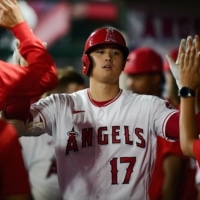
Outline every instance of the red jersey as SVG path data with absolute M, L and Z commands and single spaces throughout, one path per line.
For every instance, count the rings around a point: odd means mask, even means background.
M 4 200 L 6 194 L 7 195 L 15 195 L 30 194 L 30 188 L 28 174 L 25 167 L 22 155 L 21 148 L 18 138 L 17 134 L 14 128 L 8 123 L 6 121 L 0 120 L 0 174 L 0 200 Z
M 159 137 L 158 136 L 157 147 L 157 155 L 154 169 L 150 186 L 149 191 L 150 200 L 162 200 L 162 188 L 165 176 L 163 169 L 163 162 L 166 156 L 170 155 L 174 155 L 179 157 L 183 159 L 183 166 L 181 174 L 184 174 L 180 178 L 179 186 L 177 192 L 177 196 L 178 200 L 185 200 L 189 199 L 192 200 L 196 200 L 197 196 L 197 192 L 195 184 L 195 177 L 196 171 L 195 162 L 193 166 L 189 157 L 184 156 L 181 150 L 179 141 L 171 142 L 168 141 L 163 138 Z
M 200 165 L 200 139 L 196 139 L 193 144 L 193 150 L 195 158 L 198 163 L 199 167 Z

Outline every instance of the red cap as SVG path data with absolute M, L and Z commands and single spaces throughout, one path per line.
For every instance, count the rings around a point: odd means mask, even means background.
M 134 50 L 130 52 L 124 71 L 128 74 L 136 74 L 154 72 L 162 72 L 163 70 L 163 63 L 162 58 L 157 52 L 152 49 L 148 47 L 140 47 L 142 48 L 137 48 Z

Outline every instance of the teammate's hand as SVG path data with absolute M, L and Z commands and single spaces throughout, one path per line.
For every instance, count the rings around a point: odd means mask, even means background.
M 179 46 L 179 51 L 176 62 L 168 55 L 166 55 L 167 60 L 169 63 L 170 69 L 176 81 L 176 83 L 179 89 L 181 88 L 180 80 L 179 76 L 179 72 L 180 58 L 181 52 L 184 51 L 182 50 L 186 48 L 186 40 L 184 39 L 182 39 Z
M 0 26 L 3 26 L 7 28 L 11 28 L 20 23 L 24 21 L 24 18 L 21 10 L 17 2 L 17 0 L 1 0 L 0 3 Z
M 198 35 L 195 35 L 195 37 L 193 40 L 191 36 L 188 37 L 186 43 L 187 43 L 185 51 L 183 49 L 180 55 L 180 78 L 180 82 L 182 86 L 186 86 L 192 89 L 197 90 L 199 87 L 200 89 L 200 53 L 199 49 L 200 43 L 200 39 Z
M 19 51 L 20 41 L 17 39 L 15 39 L 14 42 L 15 49 L 14 50 L 12 58 L 13 64 L 19 65 L 22 66 L 28 66 L 28 64 L 26 60 L 22 57 Z M 46 49 L 47 47 L 47 43 L 45 42 L 43 42 L 43 45 Z

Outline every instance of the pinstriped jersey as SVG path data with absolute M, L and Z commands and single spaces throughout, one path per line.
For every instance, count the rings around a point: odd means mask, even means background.
M 75 199 L 88 200 L 100 199 L 105 200 L 111 199 L 120 200 L 128 200 L 133 199 L 135 200 L 148 199 L 148 190 L 155 159 L 157 135 L 165 137 L 165 129 L 166 123 L 170 116 L 174 114 L 177 110 L 168 106 L 166 101 L 154 96 L 146 95 L 139 95 L 125 90 L 121 90 L 118 96 L 105 105 L 100 107 L 93 102 L 89 94 L 89 90 L 85 89 L 71 94 L 54 94 L 34 104 L 31 109 L 34 121 L 36 121 L 40 118 L 45 124 L 45 132 L 53 136 L 55 146 L 58 174 L 61 191 L 64 199 L 73 200 Z

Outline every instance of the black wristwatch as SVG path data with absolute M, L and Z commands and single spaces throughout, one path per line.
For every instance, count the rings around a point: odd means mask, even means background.
M 179 91 L 179 93 L 178 93 L 180 97 L 186 98 L 187 97 L 195 97 L 195 90 L 191 89 L 187 87 L 182 87 Z

